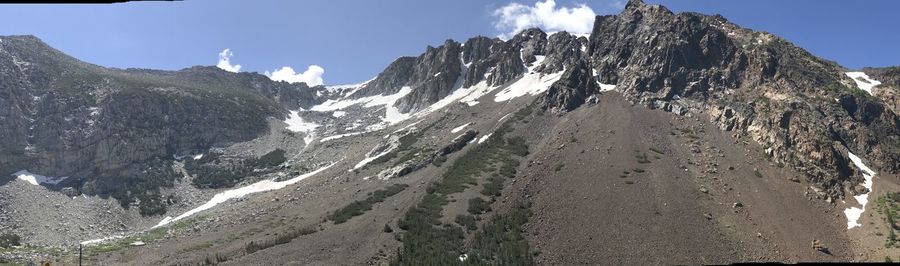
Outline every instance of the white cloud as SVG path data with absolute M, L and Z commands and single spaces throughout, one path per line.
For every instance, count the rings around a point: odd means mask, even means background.
M 528 28 L 537 27 L 549 32 L 558 31 L 565 31 L 577 34 L 586 34 L 591 32 L 596 14 L 593 9 L 584 4 L 573 7 L 561 7 L 557 8 L 554 0 L 546 0 L 543 2 L 538 2 L 531 6 L 513 2 L 494 11 L 493 15 L 499 19 L 494 24 L 495 28 L 501 32 L 500 37 L 506 39 L 510 38 L 520 31 Z
M 317 65 L 310 65 L 305 72 L 300 73 L 296 73 L 294 69 L 288 66 L 285 66 L 270 73 L 266 70 L 265 75 L 270 77 L 270 79 L 277 81 L 284 81 L 292 83 L 303 82 L 310 86 L 316 86 L 324 84 L 322 76 L 325 72 L 324 68 Z
M 217 65 L 220 69 L 231 72 L 235 72 L 235 73 L 240 71 L 241 65 L 231 65 L 230 59 L 233 55 L 233 53 L 227 48 L 218 54 L 219 58 Z

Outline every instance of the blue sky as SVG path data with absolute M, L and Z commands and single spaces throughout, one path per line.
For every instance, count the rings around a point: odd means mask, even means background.
M 231 49 L 230 64 L 241 65 L 240 71 L 272 72 L 287 65 L 300 73 L 313 64 L 324 69 L 323 79 L 326 84 L 352 83 L 366 80 L 374 76 L 398 56 L 420 54 L 427 45 L 439 45 L 449 38 L 461 41 L 476 35 L 499 36 L 512 28 L 498 29 L 496 25 L 504 17 L 494 12 L 515 2 L 521 3 L 514 15 L 522 15 L 535 10 L 535 0 L 497 1 L 461 0 L 457 1 L 387 0 L 372 1 L 364 0 L 295 1 L 277 0 L 242 1 L 230 0 L 189 0 L 175 3 L 158 2 L 98 5 L 5 5 L 0 8 L 0 35 L 32 34 L 64 52 L 88 62 L 111 67 L 136 67 L 175 70 L 195 65 L 216 65 L 223 49 Z M 646 0 L 652 4 L 663 4 L 675 11 L 693 11 L 710 14 L 718 13 L 744 27 L 771 32 L 787 39 L 824 58 L 834 60 L 847 67 L 900 65 L 899 33 L 900 17 L 892 14 L 900 9 L 900 1 L 776 0 L 734 1 L 704 0 Z M 600 14 L 614 14 L 621 10 L 623 2 L 614 0 L 570 1 L 557 0 L 554 9 L 569 8 L 553 15 L 584 14 L 585 9 Z M 554 17 L 537 23 L 546 27 L 561 24 L 581 23 L 567 18 Z

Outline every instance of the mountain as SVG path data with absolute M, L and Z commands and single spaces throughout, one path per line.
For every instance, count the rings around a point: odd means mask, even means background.
M 174 71 L 104 68 L 72 59 L 30 36 L 0 36 L 0 121 L 9 128 L 0 131 L 0 170 L 13 175 L 0 187 L 0 232 L 12 232 L 34 248 L 0 249 L 0 259 L 27 261 L 51 258 L 62 264 L 75 264 L 74 243 L 85 243 L 87 257 L 95 263 L 116 265 L 251 264 L 355 264 L 427 265 L 438 264 L 718 264 L 753 261 L 880 261 L 897 253 L 895 211 L 900 208 L 897 179 L 900 168 L 900 120 L 898 113 L 899 68 L 867 68 L 855 71 L 816 56 L 780 37 L 734 25 L 722 16 L 672 12 L 664 7 L 631 0 L 619 15 L 597 16 L 590 36 L 526 29 L 507 40 L 479 36 L 460 42 L 449 40 L 416 56 L 400 56 L 373 79 L 358 84 L 310 87 L 302 83 L 275 82 L 258 73 L 232 73 L 208 66 Z
M 266 117 L 284 118 L 288 110 L 312 105 L 316 99 L 312 89 L 304 85 L 272 81 L 263 75 L 246 73 L 231 73 L 212 67 L 194 67 L 175 72 L 137 69 L 110 69 L 78 61 L 48 46 L 33 36 L 6 36 L 0 44 L 0 107 L 0 119 L 6 128 L 2 131 L 0 169 L 5 175 L 24 169 L 45 175 L 80 177 L 66 182 L 76 189 L 75 194 L 109 194 L 130 190 L 134 193 L 144 193 L 143 188 L 154 192 L 159 184 L 171 184 L 176 173 L 165 170 L 174 155 L 186 155 L 205 151 L 212 147 L 254 139 L 267 131 Z

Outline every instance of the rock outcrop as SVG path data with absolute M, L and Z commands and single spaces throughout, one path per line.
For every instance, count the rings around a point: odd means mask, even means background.
M 722 129 L 747 135 L 764 146 L 772 161 L 792 166 L 806 173 L 809 179 L 835 195 L 842 194 L 842 188 L 853 186 L 863 179 L 849 164 L 848 151 L 868 158 L 876 168 L 893 173 L 900 169 L 900 120 L 889 104 L 860 90 L 842 73 L 846 70 L 835 63 L 814 56 L 787 41 L 770 34 L 741 28 L 718 16 L 684 13 L 675 14 L 664 7 L 631 0 L 621 14 L 613 16 L 597 16 L 587 49 L 590 57 L 582 60 L 589 64 L 600 83 L 613 84 L 631 101 L 653 108 L 660 108 L 681 113 L 705 114 Z M 590 91 L 580 76 L 567 72 L 566 77 L 555 83 L 544 99 L 545 108 L 570 110 L 582 104 Z M 569 63 L 565 66 L 578 66 L 583 63 Z

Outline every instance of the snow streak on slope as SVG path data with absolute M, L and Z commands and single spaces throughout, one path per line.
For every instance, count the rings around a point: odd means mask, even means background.
M 284 181 L 264 180 L 240 188 L 228 190 L 217 194 L 214 197 L 204 204 L 186 212 L 174 218 L 168 216 L 152 228 L 156 228 L 182 219 L 211 208 L 230 199 L 241 198 L 250 194 L 280 189 L 298 182 L 325 170 L 337 163 L 335 162 L 330 165 L 323 167 L 311 172 Z
M 865 179 L 863 186 L 867 188 L 870 191 L 853 197 L 863 206 L 859 207 L 851 207 L 844 210 L 848 220 L 848 230 L 862 225 L 857 222 L 864 210 L 868 202 L 868 194 L 870 193 L 873 186 L 873 178 L 876 173 L 865 165 L 860 158 L 852 153 L 848 152 L 848 154 L 852 162 L 861 170 Z
M 304 141 L 307 147 L 314 140 L 315 130 L 319 125 L 315 123 L 309 122 L 304 121 L 302 117 L 300 116 L 298 111 L 290 111 L 290 115 L 284 122 L 289 125 L 285 128 L 293 132 L 301 132 L 305 133 Z
M 857 85 L 861 89 L 865 91 L 871 95 L 874 87 L 881 84 L 881 82 L 870 78 L 866 73 L 862 72 L 847 72 L 846 75 L 850 77 Z
M 342 138 L 350 136 L 358 135 L 362 134 L 369 133 L 369 131 L 365 131 L 361 132 L 354 132 L 342 134 L 326 137 L 323 138 L 318 141 L 320 142 L 325 142 Z
M 466 127 L 472 123 L 470 122 L 471 123 L 467 123 L 455 128 L 451 130 L 451 133 L 456 133 L 462 130 Z
M 490 134 L 485 135 L 478 139 L 478 143 L 480 144 L 484 142 L 489 139 L 492 134 L 493 133 L 488 133 Z
M 69 177 L 49 177 L 32 173 L 26 170 L 22 170 L 12 174 L 12 175 L 19 179 L 27 182 L 33 185 L 50 184 L 55 185 L 63 181 Z
M 353 167 L 350 171 L 358 169 L 375 160 L 391 152 L 395 149 L 396 149 L 396 145 L 384 150 L 384 151 L 378 154 L 365 158 Z

